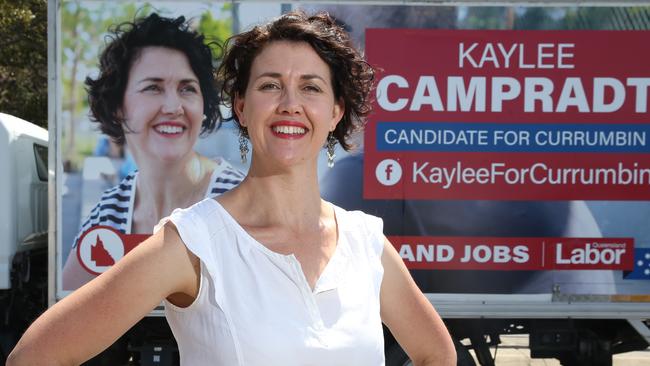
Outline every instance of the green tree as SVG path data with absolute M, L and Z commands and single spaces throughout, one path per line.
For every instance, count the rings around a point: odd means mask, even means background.
M 515 20 L 514 29 L 529 30 L 561 29 L 562 26 L 560 20 L 565 13 L 563 10 L 549 7 L 526 7 L 519 13 Z
M 232 30 L 233 26 L 232 22 L 232 18 L 220 19 L 214 18 L 211 12 L 204 12 L 200 18 L 197 30 L 205 36 L 208 42 L 214 42 L 210 44 L 213 54 L 216 59 L 221 59 L 222 53 L 221 45 L 232 35 Z M 231 4 L 225 4 L 221 10 L 224 13 L 230 12 Z
M 0 112 L 11 114 L 26 120 L 47 128 L 47 0 L 0 0 Z
M 577 7 L 568 10 L 564 22 L 564 26 L 568 29 L 603 30 L 645 30 L 650 29 L 650 7 Z
M 487 7 L 470 7 L 466 8 L 465 16 L 460 18 L 458 24 L 460 29 L 512 29 L 514 20 L 514 7 Z

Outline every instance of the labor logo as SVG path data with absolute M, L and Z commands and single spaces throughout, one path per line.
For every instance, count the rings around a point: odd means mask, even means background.
M 91 228 L 84 233 L 80 239 L 77 248 L 77 256 L 83 268 L 91 274 L 98 275 L 106 271 L 124 256 L 125 250 L 123 241 L 119 234 L 113 228 L 101 226 Z

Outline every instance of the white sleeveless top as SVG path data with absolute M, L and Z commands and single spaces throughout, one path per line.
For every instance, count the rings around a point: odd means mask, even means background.
M 273 252 L 250 236 L 215 199 L 206 199 L 189 208 L 176 210 L 158 225 L 157 230 L 167 221 L 173 221 L 186 247 L 199 258 L 201 263 L 200 289 L 196 300 L 187 308 L 179 308 L 165 301 L 165 314 L 179 346 L 181 365 L 191 366 L 212 365 L 230 365 L 333 366 L 338 365 L 373 366 L 384 365 L 383 334 L 380 316 L 380 289 L 383 273 L 381 258 L 384 243 L 381 219 L 358 211 L 348 212 L 334 205 L 339 234 L 337 246 L 334 253 L 312 291 L 295 256 Z

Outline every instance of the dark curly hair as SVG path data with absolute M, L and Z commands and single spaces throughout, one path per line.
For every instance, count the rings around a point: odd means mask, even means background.
M 202 133 L 208 133 L 219 127 L 220 119 L 217 87 L 215 78 L 216 70 L 213 64 L 213 56 L 210 46 L 214 42 L 206 42 L 203 35 L 191 29 L 183 16 L 174 19 L 162 17 L 155 13 L 146 17 L 138 18 L 131 22 L 125 22 L 111 28 L 108 43 L 100 56 L 99 75 L 96 80 L 87 76 L 85 82 L 92 120 L 99 123 L 101 131 L 112 138 L 118 144 L 124 144 L 125 140 L 124 120 L 121 116 L 124 95 L 131 67 L 138 58 L 143 48 L 150 46 L 164 47 L 180 51 L 186 55 L 192 70 L 198 79 L 203 98 L 205 119 L 202 125 Z
M 257 26 L 252 29 L 229 38 L 226 42 L 223 60 L 217 72 L 217 77 L 220 83 L 219 98 L 226 107 L 232 108 L 234 99 L 237 95 L 244 95 L 249 81 L 252 62 L 265 46 L 275 41 L 307 42 L 330 68 L 335 99 L 343 101 L 345 110 L 342 118 L 333 133 L 337 140 L 346 151 L 353 146 L 346 140 L 354 131 L 363 127 L 366 117 L 371 111 L 370 93 L 374 79 L 374 70 L 363 58 L 361 54 L 353 45 L 347 32 L 327 13 L 308 15 L 302 11 L 295 11 L 283 15 L 266 24 Z M 241 129 L 238 118 L 234 112 L 228 119 L 234 119 Z

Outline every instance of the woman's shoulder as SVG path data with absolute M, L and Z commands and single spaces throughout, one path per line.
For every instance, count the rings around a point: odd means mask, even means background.
M 187 222 L 199 222 L 208 226 L 211 226 L 208 224 L 214 222 L 215 217 L 218 217 L 218 205 L 214 198 L 207 197 L 186 208 L 180 208 L 174 209 L 168 217 L 174 221 Z
M 383 220 L 378 217 L 359 210 L 355 210 L 349 211 L 332 204 L 335 210 L 335 212 L 340 234 L 348 237 L 349 241 L 356 243 L 361 248 L 369 249 L 372 253 L 380 255 L 383 249 L 384 240 L 383 227 Z
M 228 214 L 216 200 L 215 197 L 208 197 L 186 208 L 180 208 L 174 209 L 170 215 L 161 220 L 154 230 L 154 233 L 167 222 L 171 221 L 177 228 L 182 227 L 188 232 L 192 232 L 195 236 L 199 236 L 206 240 L 211 240 L 217 236 L 221 237 L 228 234 L 231 230 L 226 230 L 233 225 Z
M 358 230 L 362 229 L 372 231 L 377 231 L 381 232 L 383 229 L 383 220 L 379 217 L 360 210 L 352 210 L 350 211 L 332 204 L 335 210 L 337 221 L 345 230 Z
M 217 203 L 211 198 L 206 198 L 186 208 L 178 208 L 172 211 L 170 215 L 162 219 L 154 228 L 154 234 L 161 229 L 169 222 L 173 224 L 180 237 L 186 246 L 198 257 L 205 260 L 206 258 L 206 251 L 210 251 L 211 243 L 216 231 L 223 226 L 221 222 Z

